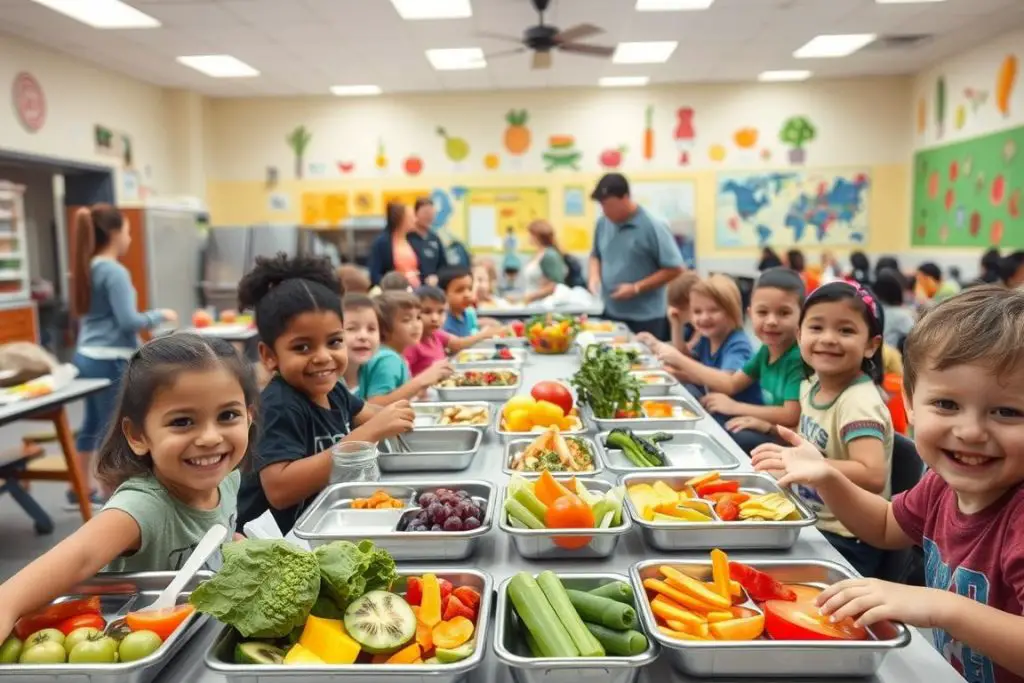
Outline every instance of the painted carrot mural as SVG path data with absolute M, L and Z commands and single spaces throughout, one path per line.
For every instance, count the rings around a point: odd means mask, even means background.
M 647 161 L 651 161 L 654 156 L 654 132 L 653 121 L 654 107 L 649 105 L 646 109 L 645 114 L 645 128 L 644 137 L 643 158 Z
M 1007 55 L 1000 67 L 997 77 L 995 100 L 998 110 L 1005 116 L 1009 116 L 1010 112 L 1010 103 L 1016 80 L 1018 68 L 1018 61 L 1016 55 Z

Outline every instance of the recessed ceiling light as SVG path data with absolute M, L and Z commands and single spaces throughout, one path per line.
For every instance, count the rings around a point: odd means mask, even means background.
M 211 77 L 218 78 L 238 78 L 259 76 L 259 71 L 231 55 L 198 55 L 177 57 L 178 62 Z
M 460 70 L 481 69 L 486 67 L 487 63 L 482 49 L 475 47 L 473 48 L 436 49 L 426 50 L 426 56 L 435 70 Z
M 378 95 L 382 93 L 382 89 L 376 85 L 337 85 L 330 88 L 331 93 L 337 96 L 363 96 Z
M 714 0 L 636 0 L 636 5 L 635 9 L 638 11 L 673 11 L 696 10 L 704 10 L 709 8 L 713 4 Z
M 666 63 L 678 46 L 678 41 L 646 41 L 644 42 L 623 42 L 618 44 L 613 55 L 613 62 L 621 64 L 633 64 Z
M 819 35 L 794 52 L 793 56 L 797 58 L 825 58 L 844 57 L 854 53 L 877 39 L 875 34 L 834 34 L 832 35 Z
M 97 29 L 121 29 L 154 28 L 161 25 L 158 20 L 119 0 L 33 0 L 37 3 Z
M 648 84 L 650 79 L 646 76 L 616 76 L 612 77 L 603 77 L 598 80 L 601 87 L 630 87 L 643 86 Z
M 390 0 L 398 13 L 404 20 L 414 20 L 467 18 L 472 16 L 472 9 L 469 0 Z
M 944 2 L 947 0 L 874 0 L 878 4 L 907 4 L 930 3 Z
M 758 75 L 758 80 L 764 82 L 772 82 L 799 81 L 806 80 L 811 77 L 812 72 L 808 70 L 771 70 L 765 71 Z

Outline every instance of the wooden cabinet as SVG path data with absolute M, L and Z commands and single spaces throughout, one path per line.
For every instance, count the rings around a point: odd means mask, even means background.
M 0 344 L 21 341 L 39 343 L 38 324 L 35 304 L 27 301 L 23 306 L 13 305 L 7 305 L 0 309 Z

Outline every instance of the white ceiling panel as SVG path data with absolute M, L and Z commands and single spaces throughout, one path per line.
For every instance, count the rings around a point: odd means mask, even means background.
M 610 60 L 556 52 L 550 70 L 533 71 L 530 53 L 490 58 L 487 69 L 438 73 L 429 66 L 423 51 L 432 48 L 481 47 L 488 54 L 516 48 L 524 31 L 538 22 L 529 0 L 472 0 L 474 15 L 467 19 L 402 21 L 389 0 L 126 0 L 164 23 L 159 29 L 126 31 L 97 31 L 27 0 L 0 0 L 1 31 L 158 85 L 193 88 L 212 97 L 322 95 L 334 84 L 377 84 L 387 92 L 413 92 L 593 87 L 601 76 L 647 75 L 653 84 L 753 80 L 759 72 L 770 69 L 810 68 L 818 78 L 912 73 L 1006 31 L 1024 27 L 1024 0 L 948 0 L 942 3 L 879 5 L 872 0 L 717 0 L 708 11 L 636 13 L 634 0 L 553 0 L 544 21 L 563 30 L 584 22 L 604 29 L 587 42 L 612 47 L 620 41 L 675 40 L 680 45 L 665 65 L 613 65 Z M 934 35 L 926 44 L 899 50 L 868 49 L 844 59 L 795 60 L 791 53 L 816 34 L 855 32 Z M 177 55 L 227 52 L 261 70 L 260 77 L 239 80 L 207 78 L 174 62 Z M 511 36 L 510 41 L 480 36 L 481 31 Z

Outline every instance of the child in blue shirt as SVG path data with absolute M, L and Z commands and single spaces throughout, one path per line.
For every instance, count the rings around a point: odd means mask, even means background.
M 473 279 L 471 270 L 464 267 L 450 267 L 442 269 L 439 275 L 439 286 L 445 293 L 448 305 L 448 314 L 443 327 L 444 332 L 460 337 L 467 337 L 476 334 L 479 330 L 479 324 L 477 318 L 476 311 L 473 307 Z

